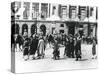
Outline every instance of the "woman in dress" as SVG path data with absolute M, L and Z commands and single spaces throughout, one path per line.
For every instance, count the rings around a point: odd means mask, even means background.
M 44 40 L 42 35 L 40 35 L 38 45 L 38 50 L 37 51 L 39 60 L 40 58 L 44 58 L 45 53 L 44 52 L 45 47 L 44 49 L 44 47 L 45 43 L 44 45 Z

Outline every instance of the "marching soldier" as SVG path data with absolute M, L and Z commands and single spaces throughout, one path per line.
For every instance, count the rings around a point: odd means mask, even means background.
M 76 61 L 78 61 L 79 57 L 81 60 L 81 38 L 78 34 L 78 36 L 75 40 L 75 49 Z
M 69 46 L 70 46 L 69 50 L 70 48 L 69 53 L 69 57 L 75 58 L 74 57 L 74 42 L 73 37 L 74 36 L 70 35 L 70 43 Z
M 37 38 L 36 40 L 36 34 L 33 34 L 31 40 L 29 53 L 30 57 L 30 59 L 35 59 L 35 54 L 37 50 L 38 40 Z

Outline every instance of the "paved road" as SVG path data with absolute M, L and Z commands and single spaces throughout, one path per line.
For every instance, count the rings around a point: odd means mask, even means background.
M 92 53 L 91 49 L 92 51 L 92 46 L 90 45 L 82 45 L 82 60 L 80 61 L 75 61 L 75 58 L 68 58 L 63 56 L 64 51 L 64 47 L 61 47 L 60 50 L 60 58 L 62 59 L 58 60 L 54 60 L 52 59 L 52 55 L 53 49 L 49 48 L 46 49 L 45 54 L 46 54 L 44 59 L 32 60 L 24 61 L 23 59 L 22 52 L 16 52 L 16 58 L 15 56 L 16 60 L 16 71 L 17 73 L 28 72 L 32 72 L 47 71 L 61 70 L 65 70 L 78 69 L 83 69 L 92 68 L 96 68 L 97 66 L 97 59 L 91 59 L 92 57 Z

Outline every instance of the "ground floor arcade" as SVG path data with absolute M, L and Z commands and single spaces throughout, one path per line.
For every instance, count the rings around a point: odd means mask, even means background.
M 56 22 L 48 21 L 13 21 L 15 22 L 11 22 L 12 32 L 13 34 L 13 32 L 18 34 L 23 35 L 23 34 L 25 31 L 28 32 L 28 36 L 30 36 L 36 32 L 37 33 L 41 32 L 41 29 L 44 33 L 44 35 L 52 33 L 51 34 L 61 33 L 68 34 L 66 35 L 71 34 L 73 35 L 79 32 L 81 35 L 84 35 L 84 37 L 97 37 L 97 23 L 87 22 L 68 22 L 54 21 Z

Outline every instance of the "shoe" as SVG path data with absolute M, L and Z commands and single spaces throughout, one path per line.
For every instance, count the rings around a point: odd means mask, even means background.
M 76 61 L 78 61 L 78 58 L 76 58 Z

